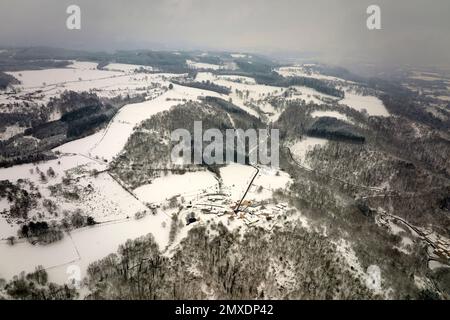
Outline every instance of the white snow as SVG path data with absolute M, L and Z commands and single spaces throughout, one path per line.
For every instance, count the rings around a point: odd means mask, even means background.
M 135 96 L 138 94 L 145 94 L 150 95 L 154 89 L 156 83 L 160 85 L 168 85 L 167 80 L 173 77 L 178 77 L 179 75 L 159 73 L 158 74 L 132 73 L 133 68 L 141 66 L 120 64 L 112 64 L 111 70 L 97 70 L 97 63 L 83 62 L 75 62 L 65 68 L 23 71 L 17 72 L 10 72 L 10 74 L 18 78 L 22 83 L 17 85 L 13 85 L 13 89 L 19 92 L 14 93 L 13 91 L 0 96 L 0 103 L 26 102 L 33 102 L 39 104 L 44 104 L 49 102 L 51 98 L 59 97 L 64 91 L 87 92 L 93 92 L 102 97 L 111 98 L 121 96 Z
M 230 57 L 237 58 L 252 58 L 252 56 L 249 56 L 245 54 L 239 53 L 234 53 L 230 55 L 232 56 Z
M 222 76 L 216 76 L 211 73 L 205 72 L 199 72 L 196 77 L 196 81 L 206 81 L 208 80 L 214 83 L 231 89 L 231 94 L 228 96 L 232 98 L 232 103 L 244 110 L 255 117 L 259 117 L 258 113 L 253 109 L 244 104 L 252 100 L 258 100 L 266 96 L 280 93 L 284 90 L 278 87 L 262 85 L 258 85 L 251 81 L 251 77 L 246 79 L 249 80 L 242 83 L 236 82 L 236 78 L 234 77 L 231 78 Z M 243 96 L 239 95 L 237 91 L 241 91 L 242 95 Z
M 310 65 L 302 65 L 304 66 L 296 65 L 298 66 L 294 66 L 282 67 L 275 70 L 277 73 L 284 77 L 296 77 L 294 76 L 303 77 L 315 78 L 318 79 L 332 81 L 344 81 L 346 80 L 335 77 L 323 75 L 319 73 L 315 72 L 308 72 L 305 67 L 312 66 Z
M 248 194 L 247 199 L 255 200 L 259 201 L 272 198 L 273 191 L 279 189 L 283 189 L 287 188 L 288 184 L 292 182 L 291 177 L 287 173 L 277 169 L 264 166 L 260 166 L 260 171 L 254 180 L 253 185 Z
M 154 179 L 151 184 L 144 185 L 134 190 L 134 193 L 142 200 L 149 203 L 159 203 L 176 196 L 192 195 L 194 193 L 198 193 L 205 190 L 212 191 L 218 187 L 218 182 L 212 173 L 207 171 L 200 171 L 198 172 L 188 172 L 182 175 L 169 174 L 166 176 Z
M 345 98 L 338 103 L 342 105 L 345 105 L 358 111 L 365 109 L 370 116 L 385 116 L 385 117 L 389 116 L 389 113 L 384 105 L 380 99 L 376 97 L 372 96 L 365 96 L 353 93 L 346 91 L 345 94 Z
M 2 258 L 0 262 L 0 278 L 7 280 L 11 280 L 13 276 L 18 275 L 21 271 L 30 272 L 34 271 L 36 266 L 41 265 L 45 268 L 53 267 L 73 261 L 77 259 L 76 251 L 68 236 L 66 236 L 63 240 L 46 246 L 33 245 L 25 241 L 22 241 L 11 246 L 5 241 L 0 241 L 0 255 Z M 58 279 L 50 279 L 52 282 Z
M 186 60 L 186 63 L 190 68 L 195 69 L 208 69 L 215 70 L 222 69 L 223 67 L 219 65 L 207 63 L 203 63 L 190 60 Z
M 170 217 L 160 212 L 156 215 L 149 215 L 139 220 L 130 219 L 76 230 L 71 232 L 71 236 L 66 235 L 62 240 L 52 244 L 43 246 L 39 245 L 34 246 L 27 242 L 21 242 L 11 246 L 4 241 L 0 242 L 0 277 L 8 280 L 22 271 L 31 272 L 37 265 L 41 265 L 48 270 L 49 280 L 61 284 L 66 283 L 69 279 L 66 271 L 69 266 L 76 266 L 80 268 L 81 276 L 84 277 L 89 264 L 110 254 L 117 251 L 118 247 L 129 239 L 133 239 L 152 233 L 161 250 L 168 244 L 168 230 L 162 229 L 162 222 L 170 223 Z
M 72 206 L 71 210 L 81 209 L 81 211 L 93 217 L 98 222 L 103 222 L 130 217 L 134 217 L 137 212 L 142 212 L 147 210 L 146 206 L 131 195 L 117 182 L 107 173 L 97 174 L 97 177 L 91 176 L 83 177 L 76 185 L 85 188 L 89 185 L 90 191 L 83 194 L 82 199 L 69 203 L 64 203 L 60 200 L 65 208 Z
M 314 111 L 310 114 L 313 118 L 320 117 L 332 117 L 340 120 L 349 121 L 348 117 L 346 115 L 336 111 Z
M 23 89 L 35 88 L 45 86 L 50 86 L 52 85 L 79 81 L 80 78 L 85 81 L 90 80 L 105 78 L 122 75 L 122 72 L 115 72 L 99 70 L 97 68 L 97 63 L 87 62 L 74 62 L 65 68 L 61 68 L 37 70 L 29 70 L 13 72 L 9 72 L 7 73 L 21 80 L 21 84 L 16 86 Z
M 6 239 L 11 236 L 17 237 L 17 227 L 13 224 L 8 223 L 8 221 L 2 216 L 0 216 L 0 239 Z M 5 199 L 1 199 L 0 202 L 0 211 L 4 210 L 5 209 L 10 207 L 8 206 L 7 205 L 7 200 Z
M 60 181 L 65 172 L 76 167 L 87 166 L 92 169 L 103 169 L 102 165 L 88 158 L 78 155 L 65 155 L 58 159 L 40 162 L 39 163 L 18 165 L 7 168 L 0 168 L 0 180 L 9 180 L 13 182 L 17 181 L 19 179 L 26 179 L 36 183 L 39 183 L 40 178 L 36 171 L 36 168 L 43 172 L 47 172 L 50 167 L 54 170 L 57 177 Z
M 133 73 L 141 69 L 148 71 L 152 71 L 153 69 L 152 67 L 148 66 L 129 64 L 113 63 L 109 63 L 111 64 L 106 65 L 103 69 L 111 71 L 123 72 L 128 73 Z
M 228 81 L 236 82 L 246 84 L 252 85 L 256 85 L 257 84 L 254 78 L 246 77 L 247 76 L 228 75 L 219 75 L 218 74 L 217 79 L 221 80 L 220 79 Z
M 242 197 L 250 182 L 256 172 L 256 169 L 250 166 L 243 165 L 241 164 L 233 163 L 221 168 L 220 169 L 220 175 L 222 179 L 224 187 L 230 194 L 232 199 L 238 200 Z

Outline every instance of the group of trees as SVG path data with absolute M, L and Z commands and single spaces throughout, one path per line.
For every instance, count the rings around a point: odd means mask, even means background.
M 71 300 L 77 298 L 78 294 L 75 288 L 72 288 L 66 285 L 59 285 L 48 282 L 48 274 L 42 266 L 38 266 L 34 272 L 27 274 L 23 272 L 19 275 L 14 277 L 11 281 L 7 282 L 3 287 L 0 286 L 0 292 L 5 291 L 7 299 L 32 300 Z
M 449 132 L 450 128 L 450 111 L 446 110 L 442 110 L 442 111 L 446 117 L 437 117 L 431 112 L 427 110 L 426 105 L 420 105 L 420 99 L 411 94 L 412 95 L 386 94 L 382 94 L 381 99 L 389 112 L 406 118 L 419 123 L 424 124 L 433 128 Z
M 32 47 L 28 48 L 13 48 L 7 49 L 7 54 L 0 55 L 0 70 L 7 71 L 34 70 L 42 69 L 59 68 L 66 67 L 70 62 L 66 60 L 73 60 L 77 59 L 74 51 L 72 56 L 68 59 L 66 59 L 68 51 L 63 49 L 41 48 Z
M 309 136 L 313 136 L 327 139 L 332 140 L 344 141 L 358 143 L 365 143 L 365 137 L 359 133 L 357 128 L 341 120 L 331 117 L 321 117 L 315 121 L 307 128 L 306 132 Z
M 297 86 L 303 86 L 311 88 L 321 93 L 332 96 L 342 99 L 345 97 L 345 92 L 342 90 L 335 87 L 332 83 L 319 79 L 307 77 L 288 77 L 281 80 L 279 85 L 284 87 Z
M 10 75 L 0 71 L 0 90 L 4 90 L 5 89 L 10 85 L 19 83 L 19 81 L 17 79 Z
M 227 87 L 219 85 L 216 84 L 207 80 L 208 81 L 197 82 L 199 81 L 184 82 L 172 81 L 176 84 L 189 87 L 205 90 L 216 92 L 222 94 L 227 95 L 231 93 L 231 90 Z
M 61 222 L 61 226 L 67 230 L 75 229 L 80 228 L 87 226 L 92 226 L 96 224 L 97 223 L 93 217 L 88 215 L 84 215 L 81 211 L 82 210 L 76 210 L 75 212 L 69 213 L 63 218 Z
M 325 230 L 328 239 L 334 242 L 347 241 L 354 251 L 361 268 L 365 270 L 371 265 L 376 265 L 381 268 L 382 284 L 383 289 L 391 288 L 389 298 L 400 299 L 419 299 L 423 293 L 416 285 L 412 276 L 425 277 L 428 273 L 426 248 L 419 242 L 414 242 L 410 254 L 406 254 L 398 249 L 401 245 L 402 235 L 393 235 L 390 231 L 379 226 L 375 223 L 372 208 L 386 205 L 386 199 L 380 198 L 380 203 L 367 203 L 362 200 L 356 201 L 349 196 L 355 191 L 361 193 L 360 189 L 355 190 L 351 187 L 340 182 L 315 173 L 306 171 L 294 165 L 289 164 L 285 167 L 294 181 L 288 192 L 277 194 L 281 199 L 288 202 L 298 208 L 308 219 L 309 224 L 314 227 Z M 358 171 L 351 168 L 346 168 L 350 172 Z M 348 157 L 341 161 L 351 162 Z M 331 159 L 328 163 L 334 163 Z M 413 237 L 406 234 L 404 236 Z M 323 170 L 322 166 L 319 170 Z
M 36 241 L 45 244 L 51 243 L 63 239 L 63 230 L 69 230 L 97 224 L 95 220 L 92 216 L 85 216 L 80 211 L 76 211 L 67 215 L 59 222 L 54 221 L 50 223 L 46 221 L 31 221 L 22 225 L 17 236 L 25 238 L 31 242 L 35 242 Z
M 0 115 L 0 127 L 4 127 L 13 125 L 17 125 L 21 127 L 27 127 L 32 125 L 32 122 L 34 118 L 38 118 L 39 116 L 38 112 L 33 113 L 29 113 L 15 112 L 11 110 L 10 112 L 1 112 Z M 4 111 L 3 109 L 2 107 L 2 111 Z
M 369 124 L 375 135 L 376 142 L 389 150 L 397 156 L 410 159 L 412 162 L 419 163 L 424 167 L 436 174 L 450 177 L 450 141 L 445 135 L 436 130 L 432 130 L 429 126 L 411 120 L 403 116 L 399 117 L 379 118 L 371 118 Z
M 86 132 L 90 132 L 97 127 L 110 119 L 115 114 L 115 109 L 111 106 L 103 104 L 96 95 L 84 93 L 79 94 L 74 92 L 65 92 L 59 99 L 51 101 L 49 105 L 63 113 L 60 119 L 55 121 L 41 123 L 25 130 L 24 135 L 32 135 L 39 139 L 45 139 L 60 135 L 66 136 L 71 139 L 83 136 Z
M 309 165 L 313 168 L 313 172 L 300 168 L 281 152 L 282 167 L 288 171 L 294 181 L 285 196 L 304 213 L 311 212 L 309 218 L 321 227 L 325 227 L 329 238 L 339 240 L 350 234 L 349 242 L 354 244 L 354 250 L 364 269 L 375 263 L 381 268 L 384 281 L 393 287 L 392 297 L 411 298 L 431 297 L 428 292 L 437 293 L 433 288 L 419 289 L 411 279 L 411 274 L 428 278 L 425 246 L 415 242 L 409 255 L 400 252 L 401 238 L 376 225 L 373 219 L 374 208 L 381 208 L 403 217 L 415 225 L 431 227 L 440 234 L 448 233 L 449 225 L 447 200 L 448 196 L 448 175 L 450 145 L 444 135 L 433 130 L 429 126 L 442 130 L 446 122 L 437 120 L 430 115 L 426 116 L 416 122 L 412 119 L 418 118 L 424 112 L 422 107 L 411 105 L 410 97 L 400 92 L 395 95 L 382 98 L 390 112 L 402 116 L 398 117 L 366 117 L 358 111 L 334 104 L 321 106 L 309 105 L 296 101 L 284 101 L 280 98 L 271 100 L 282 112 L 274 126 L 281 130 L 282 143 L 288 143 L 301 138 L 305 134 L 323 137 L 331 141 L 324 146 L 310 151 L 307 155 Z M 345 114 L 355 125 L 328 117 L 312 118 L 310 114 L 314 110 L 333 110 Z M 372 192 L 363 186 L 384 187 L 398 192 L 387 191 L 385 196 L 371 197 Z M 356 194 L 370 196 L 357 202 L 353 200 Z M 361 142 L 366 144 L 347 143 L 352 141 Z
M 46 244 L 54 242 L 63 239 L 63 232 L 57 224 L 49 224 L 45 221 L 41 221 L 35 222 L 31 221 L 31 222 L 22 225 L 21 229 L 19 231 L 19 236 L 24 237 L 33 243 L 35 241 Z
M 5 198 L 7 199 L 10 205 L 9 212 L 9 216 L 16 218 L 27 219 L 29 211 L 37 205 L 37 201 L 41 196 L 40 192 L 33 190 L 27 191 L 21 183 L 19 182 L 15 184 L 12 183 L 8 180 L 0 181 L 0 199 Z

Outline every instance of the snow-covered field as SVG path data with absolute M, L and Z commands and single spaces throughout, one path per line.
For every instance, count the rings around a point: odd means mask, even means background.
M 143 201 L 149 203 L 160 203 L 166 201 L 175 196 L 180 196 L 189 198 L 192 196 L 202 192 L 211 192 L 215 190 L 218 191 L 218 182 L 210 171 L 200 171 L 198 172 L 188 172 L 182 175 L 169 174 L 166 176 L 154 179 L 151 184 L 142 186 L 134 190 L 134 193 Z
M 142 66 L 121 64 L 109 64 L 106 69 L 102 70 L 97 69 L 97 63 L 87 62 L 75 62 L 65 68 L 37 70 L 14 72 L 8 72 L 22 82 L 17 85 L 13 85 L 13 90 L 19 91 L 15 93 L 11 90 L 6 94 L 0 95 L 0 103 L 6 104 L 16 102 L 32 102 L 40 104 L 49 102 L 51 98 L 57 97 L 65 91 L 85 92 L 94 92 L 101 97 L 111 98 L 121 96 L 134 96 L 138 94 L 150 94 L 154 83 L 158 83 L 161 85 L 168 85 L 167 80 L 178 75 L 160 73 L 156 74 L 138 73 L 131 72 Z M 151 67 L 142 67 L 148 70 Z
M 230 192 L 231 198 L 237 200 L 242 196 L 256 171 L 253 167 L 237 164 L 230 164 L 220 169 L 220 174 L 223 182 L 224 188 Z
M 146 211 L 147 207 L 142 202 L 137 200 L 130 194 L 116 181 L 107 173 L 103 173 L 96 176 L 87 176 L 80 179 L 77 185 L 85 190 L 89 190 L 83 193 L 83 197 L 78 201 L 70 203 L 75 207 L 73 209 L 80 209 L 84 212 L 92 215 L 97 222 L 102 222 L 126 218 L 127 217 L 134 217 L 136 213 Z
M 122 72 L 129 73 L 133 73 L 138 70 L 142 69 L 148 71 L 153 71 L 153 68 L 149 66 L 135 65 L 131 64 L 111 63 L 107 65 L 106 65 L 103 69 L 111 71 Z
M 291 177 L 285 172 L 278 170 L 274 168 L 266 167 L 261 167 L 259 173 L 256 177 L 247 197 L 248 199 L 260 201 L 263 200 L 271 199 L 273 191 L 280 189 L 286 189 L 292 181 Z
M 205 69 L 218 70 L 223 68 L 222 66 L 214 64 L 207 63 L 203 63 L 190 60 L 186 60 L 186 63 L 190 68 L 195 69 Z
M 235 82 L 252 85 L 256 85 L 256 82 L 254 78 L 247 77 L 243 76 L 229 75 L 218 75 L 217 78 L 218 79 Z
M 282 67 L 275 70 L 277 73 L 284 77 L 292 77 L 296 76 L 301 77 L 307 77 L 319 79 L 323 80 L 336 81 L 341 81 L 345 82 L 345 80 L 338 78 L 330 76 L 323 75 L 319 73 L 313 72 L 308 72 L 305 70 L 305 66 L 297 65 L 299 66 L 294 66 Z
M 245 105 L 249 102 L 261 101 L 264 97 L 271 96 L 279 96 L 284 92 L 284 88 L 256 84 L 255 80 L 247 77 L 229 76 L 217 76 L 207 72 L 201 72 L 197 74 L 196 81 L 210 81 L 216 84 L 230 88 L 232 92 L 230 95 L 234 104 L 251 114 L 258 117 L 258 113 L 253 109 Z M 345 98 L 337 102 L 359 111 L 367 111 L 368 115 L 375 116 L 389 116 L 389 113 L 380 99 L 374 96 L 357 94 L 349 90 L 345 90 Z M 295 90 L 287 100 L 304 100 L 307 104 L 312 103 L 320 105 L 324 105 L 330 101 L 338 101 L 336 97 L 330 96 L 319 92 L 315 89 L 303 86 L 294 86 Z M 303 67 L 287 67 L 278 69 L 278 72 L 284 76 L 307 76 L 319 79 L 342 82 L 343 80 L 338 78 L 321 75 L 316 73 L 309 75 L 304 74 Z M 282 111 L 276 111 L 268 103 L 259 103 L 258 106 L 262 111 L 273 115 L 269 116 L 269 120 L 276 121 Z M 334 111 L 331 116 L 344 120 L 350 121 L 344 118 L 345 116 Z
M 88 158 L 78 155 L 66 155 L 54 160 L 45 161 L 33 164 L 24 164 L 6 168 L 0 168 L 0 180 L 9 180 L 13 182 L 17 181 L 19 179 L 26 179 L 35 183 L 39 183 L 40 179 L 36 169 L 38 169 L 43 172 L 47 172 L 50 167 L 55 171 L 57 181 L 60 182 L 66 171 L 78 167 L 84 167 L 85 170 L 90 170 L 95 169 L 100 170 L 105 169 L 103 165 Z
M 12 72 L 7 72 L 21 81 L 21 84 L 15 86 L 16 88 L 25 89 L 39 88 L 53 85 L 79 81 L 79 78 L 86 81 L 123 75 L 121 72 L 115 72 L 99 70 L 97 68 L 98 63 L 88 62 L 78 62 L 74 61 L 73 63 L 65 68 L 61 68 L 37 70 L 32 70 Z
M 101 222 L 133 216 L 136 212 L 145 211 L 147 208 L 128 193 L 107 173 L 100 173 L 92 176 L 93 169 L 99 172 L 106 169 L 106 164 L 80 155 L 62 155 L 60 158 L 35 164 L 18 165 L 13 167 L 0 169 L 0 180 L 8 180 L 14 183 L 20 179 L 32 183 L 42 196 L 42 200 L 50 200 L 56 205 L 58 212 L 74 212 L 80 209 L 83 214 L 92 216 L 97 222 Z M 80 200 L 67 199 L 59 194 L 55 195 L 51 193 L 49 188 L 60 185 L 65 176 L 70 177 L 71 181 L 76 181 L 75 185 L 77 189 L 76 193 L 80 196 Z M 62 213 L 56 216 L 49 212 L 43 207 L 41 199 L 38 199 L 37 206 L 28 212 L 28 219 L 44 219 L 58 221 L 65 217 Z M 4 239 L 10 236 L 16 236 L 19 226 L 15 222 L 22 219 L 12 219 L 8 222 L 1 217 L 0 239 Z M 45 181 L 41 180 L 40 172 L 46 173 L 50 167 L 55 173 L 54 177 L 47 176 Z M 0 210 L 9 209 L 9 203 L 0 202 Z
M 50 281 L 62 284 L 70 281 L 68 271 L 72 265 L 81 271 L 81 277 L 85 276 L 89 264 L 110 254 L 117 251 L 118 247 L 129 239 L 133 239 L 151 233 L 162 250 L 167 245 L 169 228 L 164 228 L 163 223 L 170 226 L 170 217 L 162 213 L 154 215 L 150 214 L 140 220 L 130 219 L 75 230 L 58 242 L 46 246 L 34 245 L 27 242 L 21 242 L 11 246 L 4 241 L 0 241 L 0 278 L 10 279 L 21 271 L 32 272 L 36 266 L 41 265 L 47 269 Z
M 337 119 L 346 121 L 350 121 L 346 115 L 336 111 L 315 111 L 311 113 L 311 115 L 313 118 L 320 117 L 332 117 Z
M 345 94 L 345 98 L 338 103 L 342 105 L 346 105 L 349 107 L 361 112 L 364 108 L 370 116 L 384 116 L 386 117 L 390 115 L 383 103 L 379 98 L 372 96 L 365 96 L 346 91 Z

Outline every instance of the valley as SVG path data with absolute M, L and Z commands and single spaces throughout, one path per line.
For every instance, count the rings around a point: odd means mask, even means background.
M 28 65 L 40 67 L 22 69 L 17 65 L 2 72 L 16 79 L 0 92 L 0 278 L 0 296 L 14 296 L 19 282 L 34 272 L 46 272 L 49 281 L 67 291 L 68 298 L 117 298 L 121 294 L 134 299 L 162 298 L 271 299 L 359 299 L 448 298 L 450 261 L 450 147 L 448 106 L 440 105 L 441 113 L 423 111 L 436 108 L 436 101 L 408 89 L 401 95 L 386 89 L 383 81 L 360 81 L 328 72 L 326 67 L 318 64 L 282 64 L 254 54 L 193 52 L 123 52 L 86 58 L 70 52 L 56 53 L 49 49 L 48 60 L 30 59 Z M 170 133 L 179 127 L 193 133 L 194 121 L 203 121 L 203 128 L 236 129 L 278 129 L 280 133 L 280 167 L 231 163 L 217 165 L 172 163 Z M 379 270 L 381 283 L 371 284 L 373 270 Z M 134 263 L 142 266 L 142 277 L 133 267 Z M 77 277 L 70 276 L 73 268 L 79 271 Z M 0 58 L 8 56 L 8 51 L 3 51 Z

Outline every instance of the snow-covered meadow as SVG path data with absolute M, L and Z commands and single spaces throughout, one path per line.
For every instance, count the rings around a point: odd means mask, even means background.
M 345 91 L 345 98 L 339 102 L 341 105 L 345 105 L 358 111 L 365 111 L 368 115 L 373 116 L 382 116 L 386 117 L 390 115 L 383 103 L 378 97 L 372 96 L 369 95 L 365 96 L 348 91 Z
M 8 72 L 11 75 L 17 78 L 21 83 L 14 85 L 7 93 L 0 96 L 0 104 L 32 102 L 38 104 L 44 104 L 49 102 L 51 98 L 57 97 L 65 91 L 84 92 L 94 92 L 100 97 L 111 98 L 128 95 L 133 96 L 140 94 L 149 94 L 153 87 L 152 83 L 158 83 L 162 85 L 168 85 L 168 80 L 179 75 L 160 73 L 134 73 L 141 68 L 145 70 L 151 70 L 151 67 L 135 65 L 115 64 L 111 64 L 100 70 L 97 67 L 98 63 L 73 61 L 73 63 L 64 68 Z
M 201 70 L 204 69 L 218 70 L 223 68 L 223 66 L 217 65 L 216 64 L 204 63 L 191 60 L 187 60 L 186 63 L 190 68 L 195 69 Z
M 139 220 L 131 219 L 125 219 L 90 227 L 75 230 L 58 242 L 47 245 L 33 245 L 25 241 L 19 242 L 12 246 L 5 241 L 0 241 L 0 256 L 2 257 L 0 265 L 0 278 L 9 280 L 21 271 L 32 272 L 36 266 L 41 265 L 48 271 L 50 281 L 61 284 L 70 282 L 68 270 L 74 266 L 79 269 L 81 278 L 85 276 L 89 264 L 105 257 L 111 253 L 117 251 L 118 247 L 129 239 L 133 239 L 151 233 L 161 248 L 168 244 L 168 229 L 163 227 L 164 223 L 170 226 L 170 217 L 163 213 L 149 215 Z M 167 232 L 160 232 L 166 230 Z
M 301 77 L 309 77 L 323 80 L 336 81 L 341 81 L 345 82 L 346 80 L 335 77 L 324 75 L 321 74 L 316 72 L 308 71 L 308 66 L 306 65 L 297 65 L 293 66 L 281 67 L 275 70 L 277 73 L 285 77 L 292 77 L 296 76 Z
M 336 111 L 314 111 L 310 114 L 313 118 L 324 117 L 330 117 L 345 121 L 351 122 L 348 117 L 344 114 Z

